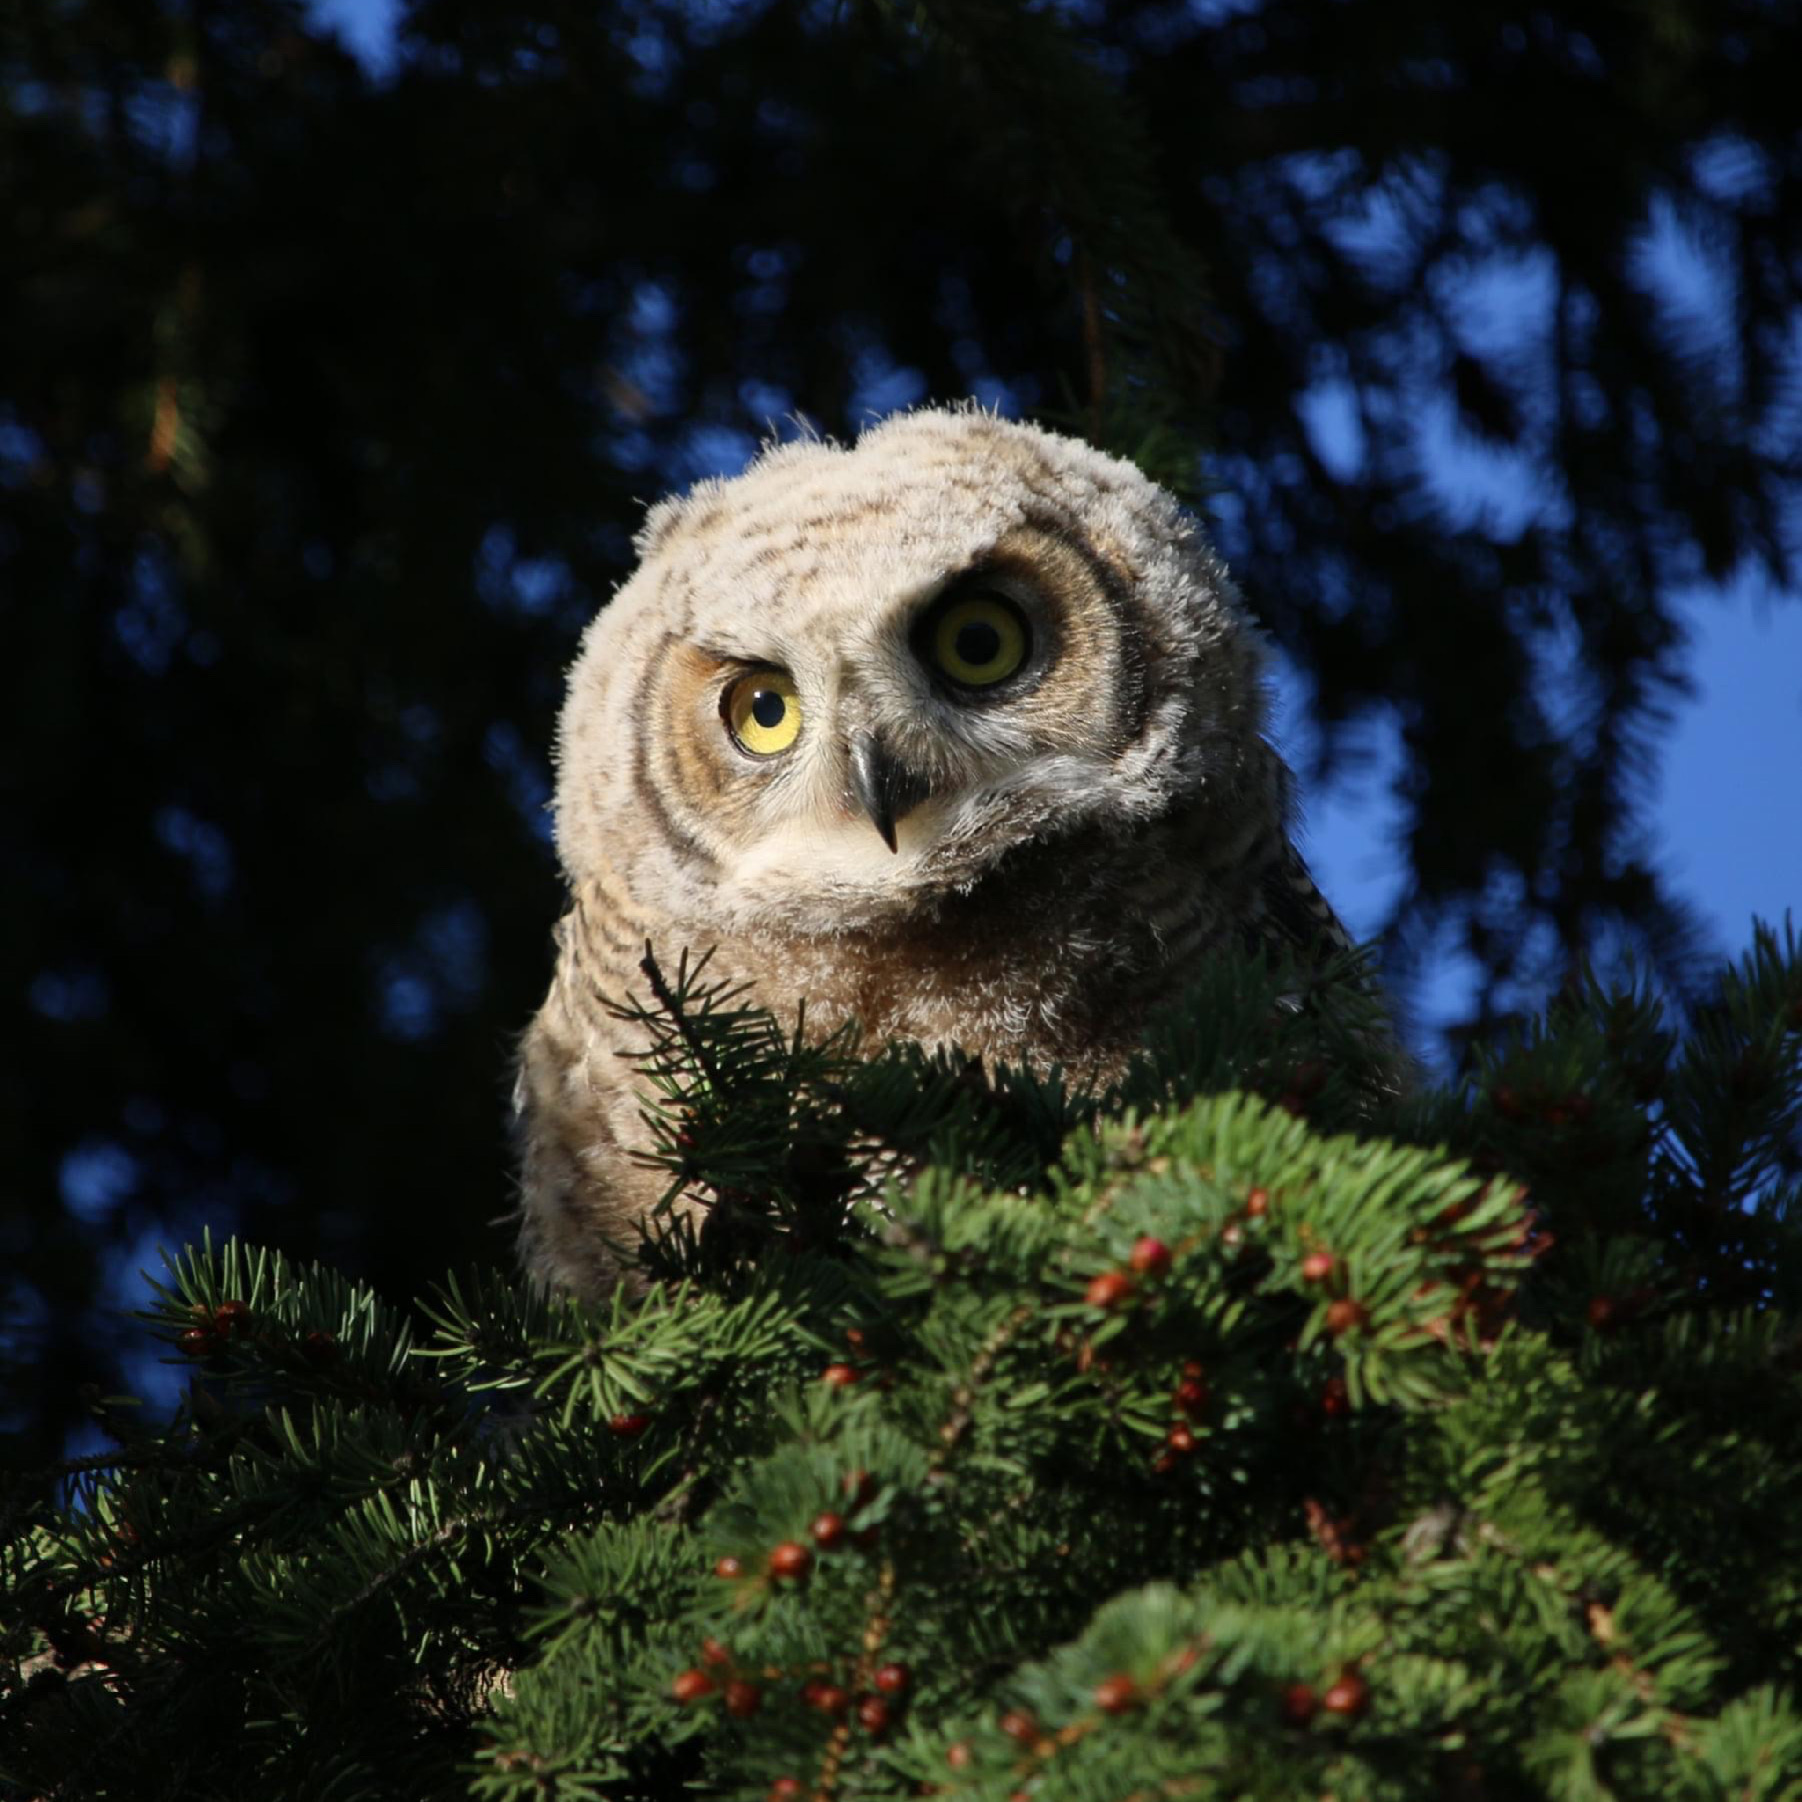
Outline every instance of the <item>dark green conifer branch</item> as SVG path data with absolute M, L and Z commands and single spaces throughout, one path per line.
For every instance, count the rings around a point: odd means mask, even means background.
M 1198 422 L 1209 418 L 1222 366 L 1223 329 L 1211 306 L 1206 270 L 1196 246 L 1181 234 L 1156 184 L 1157 160 L 1142 116 L 1053 14 L 1024 10 L 1006 0 L 874 0 L 872 11 L 909 44 L 922 43 L 947 82 L 946 118 L 967 142 L 971 179 L 990 192 L 1037 255 L 1047 285 L 1060 292 L 1079 325 L 1083 388 L 1068 390 L 1049 420 L 1133 460 L 1172 491 L 1191 496 L 1197 489 Z
M 1353 989 L 1309 998 L 1294 972 L 1228 963 L 1173 1012 L 1120 1092 L 1094 1098 L 1042 1078 L 786 1031 L 679 961 L 640 1010 L 663 1159 L 706 1223 L 648 1248 L 649 1295 L 588 1308 L 532 1296 L 498 1275 L 452 1277 L 411 1317 L 336 1274 L 233 1243 L 175 1259 L 146 1319 L 195 1376 L 187 1407 L 71 1476 L 66 1503 L 21 1488 L 0 1539 L 0 1779 L 20 1795 L 637 1797 L 1187 1797 L 1788 1797 L 1802 1795 L 1802 1528 L 1794 1504 L 1802 1412 L 1792 1177 L 1802 1058 L 1802 965 L 1793 936 L 1762 933 L 1708 1015 L 1679 1037 L 1646 991 L 1580 984 L 1463 1089 L 1393 1094 L 1372 1009 Z

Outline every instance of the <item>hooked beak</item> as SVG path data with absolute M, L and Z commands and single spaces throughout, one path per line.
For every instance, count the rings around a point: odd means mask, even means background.
M 927 797 L 930 791 L 925 778 L 894 757 L 874 734 L 860 733 L 851 740 L 849 752 L 850 783 L 854 797 L 892 853 L 897 851 L 896 822 Z

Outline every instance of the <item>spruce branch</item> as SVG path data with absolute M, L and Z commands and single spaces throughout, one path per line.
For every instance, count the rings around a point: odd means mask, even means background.
M 678 970 L 644 1009 L 662 1078 L 777 1217 L 794 1202 L 796 1146 L 830 1143 L 883 1210 L 821 1247 L 775 1238 L 660 1284 L 639 1305 L 551 1303 L 498 1274 L 447 1278 L 413 1322 L 339 1276 L 228 1242 L 175 1258 L 146 1320 L 195 1374 L 180 1417 L 78 1474 L 73 1506 L 28 1493 L 0 1535 L 0 1770 L 46 1792 L 129 1788 L 152 1746 L 168 1793 L 317 1784 L 319 1722 L 331 1720 L 330 1781 L 348 1794 L 624 1797 L 803 1793 L 856 1802 L 925 1784 L 982 1802 L 1029 1785 L 1059 1798 L 1314 1793 L 1566 1795 L 1573 1776 L 1625 1798 L 1742 1793 L 1791 1801 L 1802 1781 L 1802 1546 L 1793 1501 L 1802 1394 L 1794 1295 L 1798 1218 L 1767 1183 L 1739 1214 L 1704 1205 L 1697 1143 L 1774 1141 L 1786 1105 L 1733 1092 L 1747 1044 L 1791 1081 L 1794 946 L 1773 936 L 1724 989 L 1720 1021 L 1669 1024 L 1647 991 L 1577 982 L 1546 1019 L 1452 1091 L 1386 1092 L 1358 1009 L 1282 1009 L 1283 973 L 1227 962 L 1151 1045 L 1134 1097 L 1070 1094 L 1054 1078 L 806 1040 Z

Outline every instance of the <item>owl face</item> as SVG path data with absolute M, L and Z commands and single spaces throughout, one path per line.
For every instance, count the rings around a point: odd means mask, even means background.
M 1231 782 L 1231 747 L 1262 719 L 1257 649 L 1217 566 L 1171 500 L 1131 468 L 1074 442 L 978 413 L 925 412 L 894 419 L 846 450 L 810 442 L 768 453 L 744 475 L 655 508 L 640 539 L 641 567 L 592 626 L 573 675 L 560 738 L 559 843 L 575 877 L 597 847 L 638 888 L 649 881 L 699 925 L 826 933 L 919 917 L 939 897 L 972 889 L 1015 850 L 1093 825 L 1126 832 L 1209 782 Z

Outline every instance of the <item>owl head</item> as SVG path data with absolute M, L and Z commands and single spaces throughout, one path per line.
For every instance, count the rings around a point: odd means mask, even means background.
M 1221 564 L 1173 499 L 1134 468 L 1078 441 L 972 409 L 900 414 L 865 432 L 851 448 L 811 440 L 768 450 L 735 480 L 709 482 L 651 509 L 637 543 L 640 565 L 590 626 L 571 674 L 559 735 L 557 812 L 559 853 L 578 884 L 605 865 L 681 919 L 723 930 L 831 933 L 920 918 L 945 897 L 972 890 L 1017 852 L 1081 833 L 1125 840 L 1176 809 L 1232 812 L 1257 776 L 1250 766 L 1265 718 L 1260 646 Z

